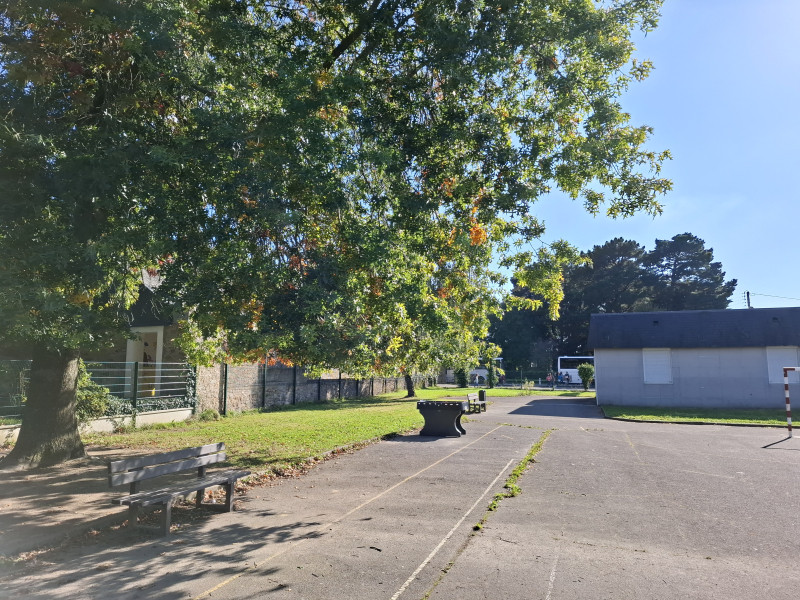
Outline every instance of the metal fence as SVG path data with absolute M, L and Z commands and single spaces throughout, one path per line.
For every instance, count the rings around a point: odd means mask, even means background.
M 194 371 L 189 365 L 181 363 L 107 362 L 85 361 L 85 365 L 92 381 L 108 389 L 111 395 L 105 416 L 117 416 L 150 411 L 185 408 L 195 408 Z M 31 361 L 0 361 L 0 424 L 21 419 L 28 386 Z
M 138 412 L 194 407 L 193 372 L 190 366 L 182 363 L 109 362 L 94 362 L 86 361 L 85 365 L 93 382 L 106 387 L 114 398 L 109 406 L 108 416 L 122 415 Z
M 537 386 L 547 388 L 554 387 L 558 389 L 583 389 L 581 383 L 574 381 L 568 384 L 555 382 L 554 385 L 547 381 L 548 371 L 543 369 L 533 370 L 507 369 L 501 384 L 498 379 L 498 385 L 508 387 L 521 388 L 528 388 Z M 550 374 L 556 377 L 556 370 L 551 370 Z M 594 390 L 594 381 L 589 387 Z
M 0 424 L 20 420 L 29 380 L 30 361 L 0 361 Z

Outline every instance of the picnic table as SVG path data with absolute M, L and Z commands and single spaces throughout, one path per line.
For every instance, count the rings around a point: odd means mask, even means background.
M 458 437 L 467 433 L 461 424 L 461 416 L 469 410 L 469 403 L 465 401 L 417 401 L 417 407 L 426 422 L 420 432 L 422 436 Z

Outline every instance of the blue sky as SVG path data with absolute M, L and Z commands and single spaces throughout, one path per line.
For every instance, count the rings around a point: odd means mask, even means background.
M 670 149 L 674 158 L 664 167 L 664 175 L 674 181 L 673 191 L 663 198 L 664 214 L 659 217 L 639 216 L 620 221 L 586 214 L 580 203 L 555 194 L 538 202 L 534 211 L 547 225 L 546 241 L 564 238 L 583 251 L 618 236 L 637 241 L 652 250 L 655 238 L 666 239 L 687 231 L 703 239 L 723 266 L 727 279 L 735 278 L 739 281 L 730 308 L 745 308 L 743 293 L 749 289 L 753 307 L 800 306 L 800 202 L 800 124 L 796 115 L 800 94 L 800 0 L 665 0 L 659 27 L 646 36 L 637 36 L 638 59 L 651 59 L 656 67 L 647 80 L 633 84 L 622 105 L 632 116 L 632 124 L 650 124 L 655 130 L 648 146 L 655 150 Z

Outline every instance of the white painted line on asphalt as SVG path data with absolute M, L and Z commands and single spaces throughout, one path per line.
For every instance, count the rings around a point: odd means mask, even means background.
M 553 589 L 556 576 L 556 572 L 560 554 L 556 554 L 555 560 L 552 568 L 549 580 L 548 588 L 545 600 L 551 600 L 551 596 Z
M 470 508 L 466 512 L 428 556 L 418 567 L 395 594 L 392 596 L 391 600 L 396 600 L 408 587 L 422 570 L 438 552 L 469 515 L 491 490 L 514 461 L 512 458 L 506 465 Z
M 641 458 L 638 451 L 634 445 L 631 438 L 630 437 L 626 431 L 625 436 L 625 437 L 628 443 L 635 454 L 638 462 L 641 463 L 645 462 L 641 459 Z
M 692 474 L 701 475 L 705 477 L 713 477 L 725 479 L 734 480 L 738 477 L 728 475 L 718 474 L 705 472 L 701 471 L 681 469 L 674 469 L 674 472 L 681 473 L 687 473 Z
M 414 474 L 397 483 L 370 499 L 333 521 L 330 525 L 336 524 L 347 517 L 398 487 L 417 477 L 426 471 L 448 459 L 479 441 L 504 426 L 499 425 L 479 438 L 446 456 L 438 460 Z
M 400 481 L 334 520 L 326 524 L 296 541 L 288 543 L 286 547 L 278 551 L 258 562 L 254 562 L 252 566 L 248 566 L 238 573 L 221 582 L 215 586 L 195 596 L 192 600 L 197 600 L 207 597 L 246 574 L 253 571 L 277 557 L 300 545 L 310 539 L 318 537 L 325 530 L 339 523 L 343 520 L 391 491 L 413 479 L 430 469 L 480 441 L 505 425 L 499 425 L 480 437 Z

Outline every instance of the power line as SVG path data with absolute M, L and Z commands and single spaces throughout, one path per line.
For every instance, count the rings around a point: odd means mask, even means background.
M 786 297 L 774 295 L 755 293 L 750 291 L 750 295 L 755 296 L 759 296 L 777 298 L 782 299 L 795 300 L 800 301 L 800 298 Z
M 796 301 L 800 302 L 800 298 L 788 297 L 776 295 L 764 294 L 757 293 L 748 291 L 743 291 L 742 294 L 743 298 L 746 308 L 753 308 L 750 302 L 750 296 L 757 296 L 773 298 L 788 300 Z

